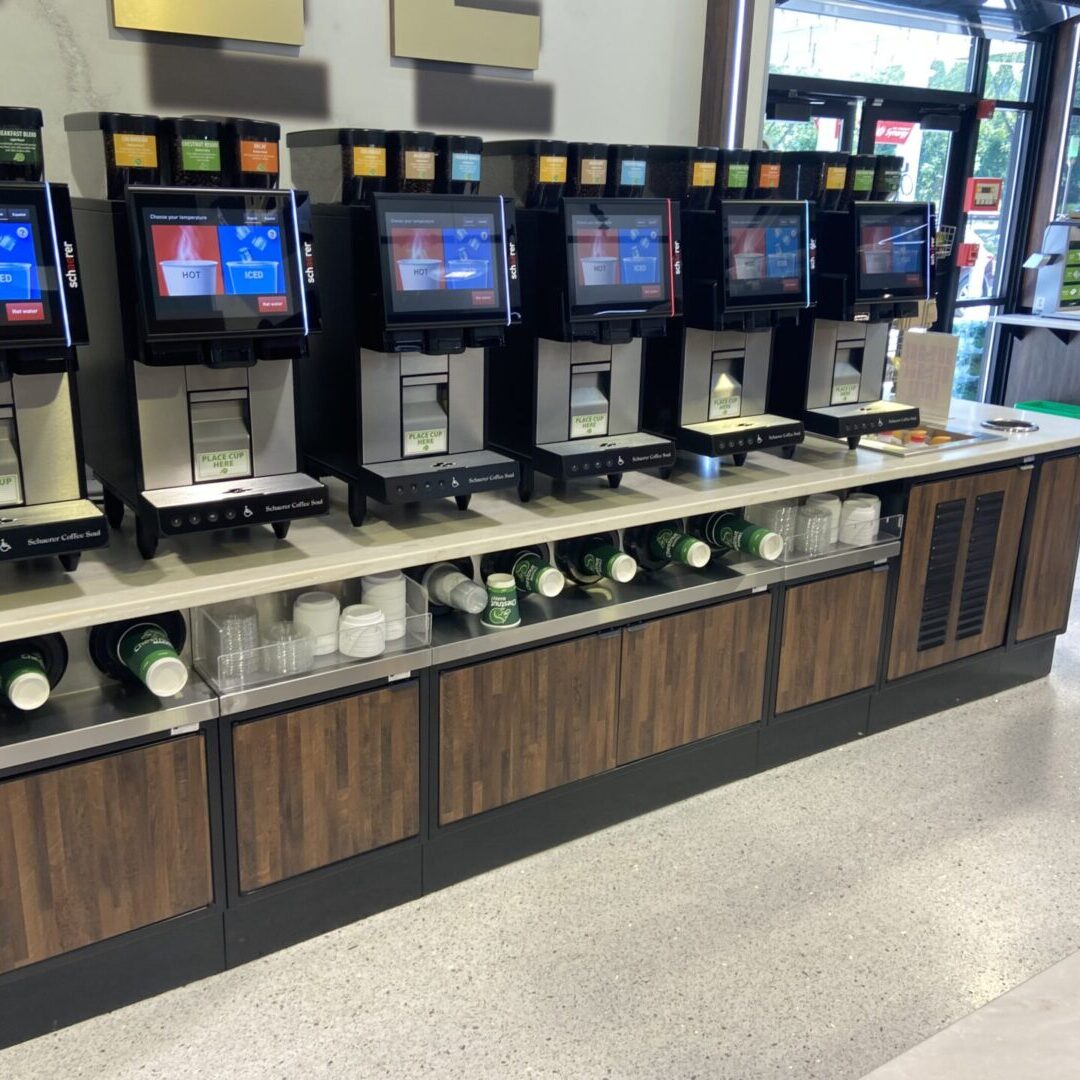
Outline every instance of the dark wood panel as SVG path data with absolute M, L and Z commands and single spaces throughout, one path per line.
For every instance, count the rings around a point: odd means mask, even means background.
M 238 724 L 233 733 L 238 852 L 240 889 L 246 892 L 417 834 L 419 827 L 419 694 L 415 682 L 398 688 L 377 690 L 302 710 Z
M 769 595 L 760 595 L 653 621 L 624 631 L 616 761 L 620 764 L 761 720 L 771 604 Z
M 1063 631 L 1067 628 L 1077 562 L 1077 546 L 1080 535 L 1080 457 L 1072 456 L 1045 462 L 1042 467 L 1037 490 L 1018 618 L 1017 640 L 1028 640 L 1042 634 Z
M 895 679 L 998 646 L 1003 644 L 1016 569 L 1019 544 L 1032 473 L 1017 467 L 987 473 L 916 485 L 909 496 L 889 662 L 889 679 Z M 936 505 L 957 500 L 965 502 L 964 520 L 959 539 L 959 556 L 954 577 L 947 630 L 943 644 L 919 650 L 919 633 L 927 568 L 930 558 Z M 957 638 L 957 622 L 978 499 L 1000 494 L 1003 500 L 997 530 L 993 562 L 987 586 L 987 600 L 980 633 Z
M 213 897 L 207 775 L 203 736 L 193 735 L 0 783 L 0 972 L 8 971 L 209 905 Z
M 439 818 L 443 825 L 614 767 L 621 635 L 605 636 L 592 636 L 533 650 L 448 672 L 439 677 Z
M 868 569 L 789 588 L 786 594 L 776 697 L 776 712 L 780 714 L 870 687 L 875 683 L 881 653 L 887 573 Z

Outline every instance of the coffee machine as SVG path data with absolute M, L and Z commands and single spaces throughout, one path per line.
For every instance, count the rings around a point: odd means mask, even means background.
M 607 173 L 608 149 L 597 144 L 565 144 L 553 140 L 492 143 L 485 148 L 485 163 L 497 191 L 514 195 L 524 205 L 518 212 L 525 317 L 522 326 L 511 328 L 504 347 L 488 349 L 488 428 L 492 444 L 521 463 L 520 498 L 531 498 L 537 471 L 559 482 L 605 475 L 614 489 L 626 471 L 656 468 L 668 473 L 676 460 L 673 442 L 641 428 L 642 339 L 662 335 L 681 305 L 682 284 L 676 213 L 668 198 L 608 197 L 604 191 L 644 189 L 642 147 L 623 155 L 617 147 L 609 154 L 614 167 Z
M 743 465 L 750 450 L 780 449 L 786 458 L 793 455 L 804 434 L 802 420 L 766 411 L 775 326 L 808 320 L 810 297 L 810 219 L 808 202 L 711 198 L 713 190 L 693 183 L 703 172 L 694 166 L 708 148 L 654 147 L 649 166 L 654 192 L 662 182 L 672 186 L 662 190 L 680 201 L 685 307 L 684 319 L 674 321 L 668 335 L 644 340 L 645 390 L 643 415 L 646 428 L 673 438 L 680 452 L 713 458 L 731 453 L 736 465 Z
M 882 400 L 889 335 L 893 319 L 917 316 L 919 303 L 931 295 L 933 268 L 933 213 L 932 204 L 855 201 L 846 210 L 818 212 L 815 223 L 817 264 L 813 282 L 816 316 L 810 324 L 780 330 L 777 346 L 779 368 L 770 385 L 770 403 L 775 411 L 801 417 L 808 432 L 843 440 L 854 449 L 864 434 L 919 426 L 919 409 L 901 403 Z
M 0 158 L 0 562 L 56 555 L 66 570 L 74 571 L 83 551 L 108 544 L 105 517 L 87 498 L 75 380 L 75 346 L 87 342 L 81 270 L 77 255 L 68 187 L 44 182 L 40 141 L 41 113 L 34 108 L 0 108 L 5 152 Z
M 356 527 L 363 523 L 369 497 L 388 504 L 406 504 L 453 496 L 460 510 L 467 509 L 473 493 L 516 486 L 519 477 L 515 460 L 487 448 L 484 421 L 485 380 L 484 349 L 504 342 L 507 328 L 520 317 L 514 210 L 508 199 L 475 194 L 481 169 L 480 139 L 418 132 L 385 132 L 366 129 L 334 129 L 291 133 L 288 138 L 295 174 L 312 177 L 318 201 L 312 216 L 322 276 L 323 334 L 302 366 L 301 389 L 303 445 L 309 469 L 319 476 L 333 475 L 347 483 L 349 517 Z
M 293 519 L 326 513 L 330 503 L 326 487 L 298 469 L 293 365 L 306 354 L 308 334 L 318 328 L 316 281 L 307 194 L 273 187 L 238 188 L 221 168 L 222 150 L 214 141 L 239 129 L 203 119 L 172 122 L 158 140 L 160 159 L 170 163 L 174 186 L 128 184 L 122 142 L 126 127 L 145 126 L 148 118 L 94 113 L 67 117 L 73 156 L 104 141 L 106 170 L 99 198 L 75 200 L 76 235 L 94 269 L 86 295 L 92 345 L 80 352 L 88 464 L 101 480 L 109 523 L 118 528 L 127 507 L 135 514 L 137 546 L 145 559 L 155 556 L 160 538 L 269 522 L 283 539 Z M 139 178 L 154 176 L 159 157 L 149 136 L 137 165 Z

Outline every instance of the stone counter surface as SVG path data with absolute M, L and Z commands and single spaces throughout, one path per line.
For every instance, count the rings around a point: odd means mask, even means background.
M 460 513 L 451 500 L 428 502 L 415 507 L 387 508 L 372 502 L 372 516 L 361 529 L 352 528 L 344 511 L 344 488 L 331 481 L 334 505 L 328 517 L 295 522 L 286 541 L 277 541 L 267 527 L 165 541 L 157 559 L 144 562 L 135 548 L 131 515 L 106 549 L 86 554 L 75 574 L 65 574 L 54 560 L 0 566 L 0 641 L 290 589 L 303 588 L 375 572 L 511 548 L 524 543 L 550 541 L 769 501 L 992 465 L 1080 446 L 1080 421 L 955 401 L 950 428 L 975 431 L 982 420 L 998 416 L 1026 417 L 1041 426 L 1039 431 L 966 447 L 903 458 L 866 449 L 850 451 L 842 444 L 810 437 L 790 462 L 770 453 L 753 454 L 739 469 L 726 462 L 708 476 L 680 465 L 667 482 L 650 473 L 627 473 L 617 491 L 595 481 L 571 484 L 558 494 L 545 490 L 523 505 L 512 491 L 474 496 L 470 510 Z

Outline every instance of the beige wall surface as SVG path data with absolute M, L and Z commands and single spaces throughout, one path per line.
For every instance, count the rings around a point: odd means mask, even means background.
M 118 30 L 112 27 L 111 0 L 0 0 L 0 26 L 6 46 L 0 73 L 0 103 L 38 106 L 45 112 L 46 172 L 54 180 L 69 180 L 68 153 L 62 118 L 66 112 L 98 109 L 175 115 L 185 113 L 234 114 L 277 120 L 285 131 L 315 126 L 414 127 L 495 137 L 524 134 L 614 142 L 693 143 L 697 133 L 706 0 L 506 0 L 506 7 L 541 11 L 541 63 L 534 73 L 391 59 L 389 0 L 306 0 L 305 44 L 298 48 L 232 41 L 227 42 Z

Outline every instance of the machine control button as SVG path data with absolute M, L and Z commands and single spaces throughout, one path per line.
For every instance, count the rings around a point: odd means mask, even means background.
M 211 524 L 216 524 L 219 520 L 219 513 L 215 511 L 211 511 L 207 513 L 206 518 L 207 522 Z
M 224 516 L 225 520 L 230 521 L 234 521 L 237 516 L 237 511 L 232 508 L 227 508 L 224 512 Z
M 170 520 L 169 523 L 172 528 L 180 528 L 183 526 L 184 522 L 182 517 L 174 515 Z
M 193 513 L 188 515 L 188 521 L 190 525 L 195 526 L 201 524 L 201 519 L 200 515 L 196 513 Z

